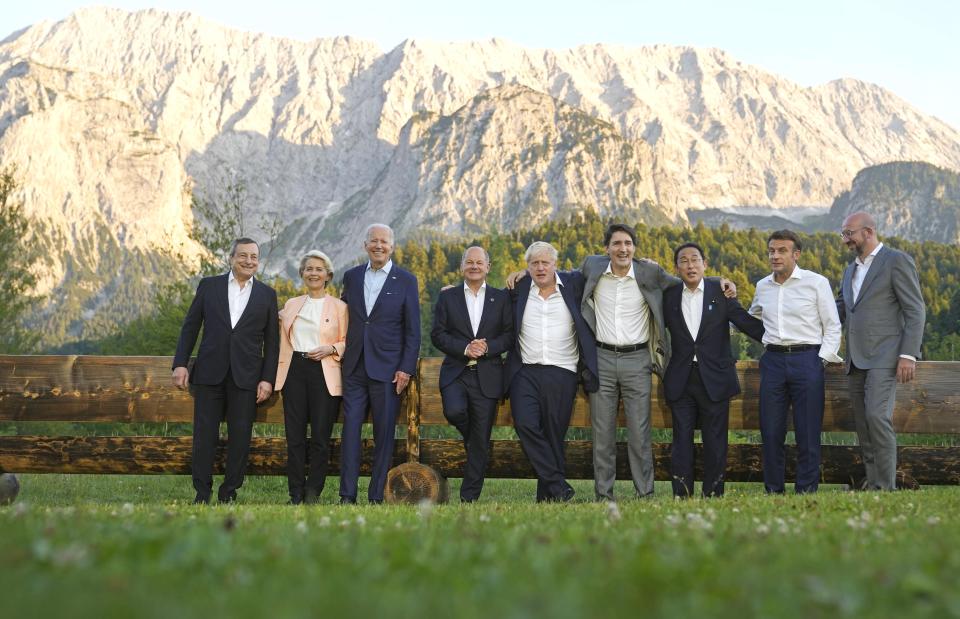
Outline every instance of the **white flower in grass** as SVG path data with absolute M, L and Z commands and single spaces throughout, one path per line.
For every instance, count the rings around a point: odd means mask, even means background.
M 674 527 L 678 526 L 682 522 L 682 518 L 677 514 L 668 514 L 665 519 L 666 522 L 669 526 Z
M 485 514 L 480 514 L 479 519 L 482 522 L 490 522 L 491 519 L 489 515 Z
M 133 514 L 135 509 L 132 503 L 127 502 L 122 505 L 121 509 L 121 513 L 126 516 Z
M 295 528 L 299 533 L 303 534 L 307 533 L 308 529 L 308 527 L 306 522 L 301 520 L 296 524 Z
M 933 526 L 937 525 L 941 522 L 941 518 L 938 516 L 931 516 L 926 519 L 927 524 Z
M 756 527 L 756 532 L 758 535 L 765 536 L 770 533 L 770 528 L 768 524 L 762 523 Z
M 340 527 L 345 528 L 350 526 L 351 522 L 350 520 L 341 520 L 339 524 Z
M 622 517 L 618 504 L 614 501 L 606 502 L 606 513 L 608 521 L 614 522 L 619 521 Z
M 319 521 L 318 526 L 322 527 L 326 527 L 330 526 L 331 520 L 329 516 L 323 516 Z
M 355 521 L 357 525 L 362 526 L 360 527 L 365 526 L 366 522 L 365 518 L 362 514 L 358 514 L 356 517 Z
M 418 504 L 418 515 L 422 518 L 420 519 L 428 520 L 431 516 L 433 512 L 434 506 L 433 502 L 427 499 L 422 499 Z

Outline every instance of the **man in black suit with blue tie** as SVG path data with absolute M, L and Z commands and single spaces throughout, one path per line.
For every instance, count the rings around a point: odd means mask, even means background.
M 672 444 L 671 472 L 674 497 L 691 497 L 693 492 L 693 445 L 694 431 L 699 422 L 702 431 L 704 476 L 702 490 L 704 497 L 723 495 L 727 448 L 729 400 L 740 392 L 735 363 L 731 350 L 729 324 L 732 323 L 749 336 L 759 341 L 764 333 L 763 323 L 750 315 L 734 298 L 726 298 L 719 281 L 703 279 L 706 263 L 702 248 L 694 243 L 685 243 L 674 251 L 674 264 L 682 281 L 667 288 L 663 294 L 665 325 L 670 334 L 672 354 L 664 376 L 665 395 L 672 411 Z
M 462 433 L 467 457 L 460 493 L 461 502 L 474 502 L 480 497 L 489 456 L 490 438 L 499 399 L 504 394 L 502 354 L 512 348 L 513 330 L 512 308 L 507 291 L 487 286 L 486 279 L 490 266 L 489 256 L 484 248 L 473 246 L 464 251 L 461 263 L 464 285 L 442 290 L 436 302 L 431 338 L 434 345 L 446 354 L 440 369 L 439 383 L 445 418 Z
M 394 245 L 394 231 L 386 224 L 373 224 L 368 226 L 363 244 L 369 258 L 367 263 L 350 269 L 344 274 L 342 299 L 348 306 L 348 328 L 342 364 L 343 388 L 343 429 L 342 433 L 340 493 L 341 503 L 356 503 L 360 464 L 361 428 L 369 407 L 372 413 L 374 436 L 374 461 L 368 493 L 369 503 L 382 503 L 388 471 L 393 459 L 395 426 L 401 394 L 416 371 L 420 344 L 420 322 L 418 282 L 413 274 L 393 264 L 391 257 Z
M 578 384 L 582 382 L 586 392 L 596 391 L 599 386 L 596 341 L 580 310 L 585 279 L 580 272 L 558 273 L 556 267 L 558 251 L 548 243 L 538 241 L 530 245 L 525 254 L 528 276 L 520 279 L 511 293 L 514 303 L 514 324 L 517 335 L 508 358 L 507 379 L 514 425 L 522 447 L 537 475 L 537 501 L 570 501 L 575 492 L 565 478 L 565 435 L 568 428 Z
M 193 385 L 194 407 L 192 465 L 193 484 L 196 491 L 195 504 L 209 504 L 212 492 L 212 473 L 221 420 L 225 418 L 228 426 L 228 438 L 225 478 L 218 490 L 219 502 L 232 502 L 243 483 L 256 407 L 271 396 L 278 366 L 279 350 L 278 306 L 276 292 L 253 277 L 259 266 L 259 245 L 251 238 L 239 238 L 233 244 L 230 256 L 230 271 L 226 274 L 202 279 L 184 320 L 173 364 L 173 385 L 186 390 L 189 381 Z M 188 374 L 187 364 L 202 326 L 203 334 L 192 374 Z

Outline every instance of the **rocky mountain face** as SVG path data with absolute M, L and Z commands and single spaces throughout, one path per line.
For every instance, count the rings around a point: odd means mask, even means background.
M 875 217 L 881 239 L 886 236 L 896 236 L 914 240 L 960 244 L 960 176 L 957 172 L 918 162 L 898 162 L 870 167 L 857 174 L 849 191 L 841 193 L 831 206 L 828 219 L 838 231 L 847 215 L 860 210 L 869 212 Z
M 499 40 L 469 43 L 406 42 L 385 53 L 371 43 L 344 37 L 303 42 L 230 30 L 188 14 L 96 8 L 80 10 L 62 21 L 38 23 L 0 41 L 0 164 L 16 164 L 24 201 L 48 250 L 42 270 L 44 291 L 70 290 L 69 299 L 52 294 L 53 340 L 91 336 L 91 320 L 106 313 L 121 320 L 140 307 L 118 311 L 117 291 L 143 296 L 153 280 L 132 291 L 133 275 L 161 265 L 160 281 L 190 270 L 203 249 L 190 239 L 192 193 L 213 198 L 237 182 L 246 186 L 248 230 L 272 218 L 287 224 L 276 243 L 271 269 L 288 272 L 301 250 L 319 246 L 341 263 L 358 254 L 357 232 L 373 220 L 388 220 L 404 235 L 416 229 L 455 234 L 523 226 L 585 208 L 654 223 L 687 223 L 687 209 L 757 206 L 772 208 L 828 205 L 862 168 L 893 160 L 922 160 L 947 169 L 960 169 L 960 132 L 872 84 L 845 79 L 808 89 L 736 60 L 720 50 L 661 46 L 636 48 L 596 45 L 563 50 L 527 49 Z

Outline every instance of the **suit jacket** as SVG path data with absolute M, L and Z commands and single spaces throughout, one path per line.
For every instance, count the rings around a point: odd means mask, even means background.
M 320 345 L 332 345 L 335 351 L 333 355 L 326 356 L 320 360 L 328 392 L 334 396 L 342 396 L 341 360 L 344 352 L 348 321 L 347 306 L 340 299 L 326 295 L 321 313 L 318 337 Z M 285 382 L 294 350 L 292 339 L 292 330 L 300 312 L 309 296 L 304 295 L 289 299 L 279 314 L 281 339 L 278 369 L 275 390 L 281 390 Z
M 638 287 L 649 308 L 650 323 L 648 331 L 650 335 L 649 346 L 653 371 L 662 377 L 670 358 L 670 346 L 666 335 L 663 314 L 663 290 L 681 280 L 670 275 L 656 263 L 633 259 L 634 272 Z M 583 316 L 592 331 L 596 333 L 596 313 L 593 297 L 593 293 L 598 281 L 610 264 L 610 258 L 605 255 L 587 256 L 580 270 L 586 279 L 581 307 Z
M 255 389 L 260 381 L 275 383 L 279 351 L 278 303 L 275 290 L 256 279 L 251 280 L 253 287 L 246 307 L 235 327 L 231 326 L 228 296 L 228 274 L 204 278 L 200 281 L 194 298 L 184 320 L 172 367 L 186 367 L 202 325 L 203 334 L 190 380 L 193 384 L 212 385 L 222 383 L 229 369 L 235 383 L 243 389 Z
M 432 344 L 446 354 L 440 368 L 439 387 L 443 389 L 457 379 L 467 366 L 469 358 L 463 353 L 472 339 L 487 339 L 488 351 L 477 362 L 477 371 L 482 393 L 489 398 L 499 399 L 504 394 L 502 353 L 507 352 L 513 345 L 513 325 L 512 306 L 508 292 L 487 285 L 478 331 L 474 336 L 465 299 L 463 286 L 457 286 L 441 291 L 435 305 L 431 337 Z
M 856 265 L 855 261 L 850 263 L 844 272 L 837 304 L 839 315 L 846 331 L 847 354 L 846 367 L 849 373 L 851 363 L 860 369 L 895 368 L 900 354 L 912 355 L 919 360 L 925 320 L 925 307 L 921 292 L 917 270 L 914 261 L 908 254 L 884 245 L 876 255 L 865 277 L 855 302 L 847 302 L 853 299 L 852 280 Z
M 396 371 L 402 371 L 412 376 L 416 375 L 420 343 L 420 318 L 418 284 L 416 276 L 394 264 L 369 315 L 366 311 L 364 296 L 364 275 L 367 265 L 363 264 L 348 270 L 344 273 L 342 299 L 348 305 L 348 327 L 342 365 L 343 375 L 348 376 L 358 370 L 359 360 L 363 359 L 363 369 L 370 378 L 383 382 L 392 382 Z
M 584 287 L 584 276 L 578 272 L 558 272 L 562 285 L 560 289 L 562 297 L 573 318 L 579 348 L 578 378 L 587 393 L 596 391 L 599 387 L 596 341 L 592 331 L 585 320 L 580 308 Z M 514 338 L 507 362 L 506 387 L 508 387 L 513 377 L 522 367 L 522 359 L 520 349 L 519 336 L 533 278 L 528 276 L 519 280 L 511 293 L 513 308 Z
M 682 293 L 685 285 L 681 283 L 670 286 L 663 294 L 665 323 L 670 334 L 672 353 L 664 378 L 665 395 L 668 400 L 675 401 L 683 395 L 695 354 L 698 362 L 700 375 L 708 395 L 713 402 L 722 402 L 740 393 L 735 361 L 731 350 L 729 326 L 731 322 L 749 336 L 758 341 L 763 337 L 764 329 L 762 321 L 753 317 L 734 299 L 727 299 L 718 281 L 704 280 L 703 307 L 699 331 L 695 339 L 690 333 L 682 312 Z

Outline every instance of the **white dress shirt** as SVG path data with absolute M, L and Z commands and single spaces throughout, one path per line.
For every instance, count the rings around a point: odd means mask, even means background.
M 381 269 L 373 269 L 372 265 L 368 262 L 364 275 L 364 296 L 366 312 L 369 316 L 393 266 L 392 259 L 389 259 Z
M 231 327 L 235 328 L 248 303 L 253 285 L 254 278 L 252 276 L 242 287 L 231 268 L 228 277 L 228 299 Z
M 592 299 L 596 316 L 596 337 L 598 341 L 615 346 L 626 346 L 645 343 L 649 338 L 649 308 L 639 289 L 634 272 L 634 266 L 631 262 L 629 273 L 620 278 L 614 274 L 610 264 L 599 279 L 593 292 Z
M 692 337 L 695 341 L 698 335 L 699 330 L 702 317 L 704 288 L 704 282 L 702 277 L 696 289 L 691 290 L 684 284 L 681 297 L 681 307 L 685 323 Z M 698 361 L 697 355 L 694 355 L 693 361 Z
M 782 284 L 777 283 L 772 274 L 760 280 L 757 284 L 753 302 L 749 311 L 751 315 L 762 319 L 765 331 L 762 341 L 764 345 L 790 346 L 807 344 L 820 346 L 819 357 L 835 364 L 843 361 L 838 355 L 841 336 L 841 325 L 832 291 L 829 282 L 824 276 L 795 266 L 791 276 Z
M 319 347 L 319 333 L 324 302 L 326 297 L 318 298 L 308 297 L 297 316 L 292 329 L 292 343 L 294 351 L 303 352 L 309 352 Z
M 578 343 L 573 318 L 562 296 L 560 289 L 562 285 L 559 276 L 556 276 L 557 289 L 546 299 L 540 296 L 538 287 L 532 281 L 522 321 L 519 337 L 522 363 L 527 364 L 554 365 L 576 373 L 579 356 Z
M 851 285 L 853 296 L 853 302 L 855 303 L 859 295 L 860 289 L 868 271 L 876 255 L 882 248 L 884 244 L 880 243 L 876 247 L 864 261 L 858 255 L 855 260 L 856 266 L 851 281 Z
M 464 284 L 464 296 L 474 337 L 477 334 L 483 311 L 483 304 L 485 300 L 486 282 L 482 283 L 477 293 L 475 295 L 466 282 Z

